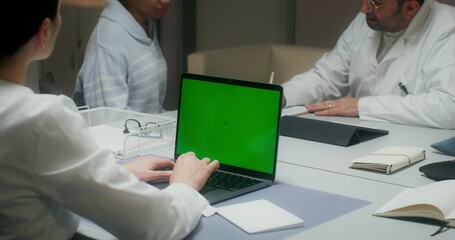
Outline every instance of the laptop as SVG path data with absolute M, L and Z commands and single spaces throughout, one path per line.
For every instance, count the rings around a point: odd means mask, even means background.
M 216 203 L 272 185 L 275 179 L 278 146 L 282 96 L 283 91 L 281 86 L 212 76 L 185 73 L 181 75 L 180 95 L 175 146 L 175 160 L 181 154 L 191 151 L 199 158 L 207 157 L 220 162 L 220 168 L 212 174 L 204 187 L 200 192 L 211 204 Z

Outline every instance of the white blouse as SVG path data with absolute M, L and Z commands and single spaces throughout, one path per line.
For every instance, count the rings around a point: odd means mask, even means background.
M 71 237 L 77 229 L 79 220 L 72 212 L 91 220 L 120 239 L 180 239 L 187 235 L 197 225 L 204 207 L 209 206 L 208 202 L 194 189 L 184 184 L 173 184 L 162 191 L 139 180 L 125 168 L 117 164 L 112 154 L 109 150 L 99 148 L 92 137 L 87 124 L 78 112 L 72 100 L 64 96 L 34 94 L 29 88 L 0 80 L 0 175 L 0 239 L 66 239 Z

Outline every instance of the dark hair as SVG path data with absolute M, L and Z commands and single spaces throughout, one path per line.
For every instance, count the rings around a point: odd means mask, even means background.
M 57 15 L 57 11 L 59 0 L 27 0 L 23 1 L 15 0 L 3 0 L 0 4 L 0 28 L 2 32 L 2 36 L 0 42 L 0 60 L 10 57 L 29 41 L 38 31 L 43 20 L 49 18 L 53 21 Z

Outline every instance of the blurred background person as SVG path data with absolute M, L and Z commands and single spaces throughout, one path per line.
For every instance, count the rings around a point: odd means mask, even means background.
M 83 64 L 78 74 L 73 95 L 73 99 L 78 106 L 101 107 L 110 107 L 149 113 L 158 113 L 163 111 L 163 104 L 166 92 L 167 78 L 167 64 L 162 54 L 157 35 L 156 20 L 164 16 L 170 4 L 170 0 L 106 0 L 106 5 L 94 30 L 87 45 Z

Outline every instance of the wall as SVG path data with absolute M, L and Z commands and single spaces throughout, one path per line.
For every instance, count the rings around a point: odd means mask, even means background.
M 82 64 L 85 50 L 87 42 L 102 10 L 101 8 L 85 8 L 69 6 L 64 5 L 61 10 L 62 20 L 62 25 L 53 53 L 48 59 L 33 63 L 27 77 L 27 86 L 31 87 L 34 91 L 38 93 L 38 80 L 41 75 L 46 72 L 52 72 L 59 88 L 64 95 L 71 96 L 74 88 L 76 76 Z
M 197 19 L 196 23 L 197 50 L 204 50 L 235 46 L 263 43 L 283 43 L 327 47 L 333 46 L 334 42 L 350 21 L 360 9 L 360 2 L 356 0 L 335 1 L 331 0 L 306 1 L 302 0 L 288 0 L 284 1 L 270 0 L 251 0 L 247 1 L 241 0 L 197 0 Z
M 177 109 L 181 73 L 186 71 L 186 56 L 190 53 L 195 51 L 266 42 L 287 43 L 293 42 L 294 37 L 293 30 L 293 18 L 294 0 L 245 0 L 186 0 L 184 1 L 173 1 L 167 13 L 160 22 L 160 41 L 168 66 L 168 82 L 166 98 L 164 104 L 165 109 L 170 110 Z
M 175 110 L 178 105 L 178 97 L 180 85 L 180 76 L 182 72 L 186 71 L 186 56 L 191 52 L 195 51 L 195 20 L 196 16 L 195 5 L 196 7 L 195 0 L 187 0 L 183 1 L 173 1 L 165 16 L 159 21 L 159 35 L 161 47 L 168 66 L 168 78 L 166 96 L 164 103 L 164 109 L 169 110 Z
M 455 0 L 438 0 L 439 2 L 454 6 L 455 6 Z
M 341 1 L 327 0 L 309 1 L 303 0 L 217 0 L 197 0 L 197 21 L 196 28 L 197 50 L 204 50 L 243 45 L 262 43 L 288 43 L 302 45 L 325 47 L 333 47 L 340 35 L 360 10 L 362 1 L 356 0 L 345 0 Z M 455 6 L 455 0 L 440 0 L 440 2 Z
M 26 86 L 30 87 L 35 93 L 38 93 L 38 79 L 42 72 L 41 66 L 41 62 L 40 61 L 36 61 L 32 63 L 29 68 L 26 77 Z
M 56 43 L 53 55 L 49 58 L 43 61 L 42 65 L 43 72 L 52 72 L 58 86 L 63 94 L 70 96 L 72 95 L 74 88 L 76 77 L 83 62 L 84 54 L 89 37 L 98 20 L 100 14 L 102 10 L 101 8 L 87 8 L 67 6 L 63 6 L 61 10 L 62 18 L 62 25 L 59 36 Z
M 235 46 L 262 43 L 292 43 L 294 39 L 294 15 L 293 11 L 295 4 L 293 0 L 197 0 L 196 13 L 196 50 L 203 50 Z
M 302 45 L 324 47 L 328 47 L 330 48 L 334 46 L 339 36 L 344 30 L 359 11 L 360 11 L 361 1 L 355 0 L 345 0 L 341 1 L 325 0 L 320 0 L 316 1 L 296 1 L 295 16 L 296 16 L 295 27 L 295 44 Z

